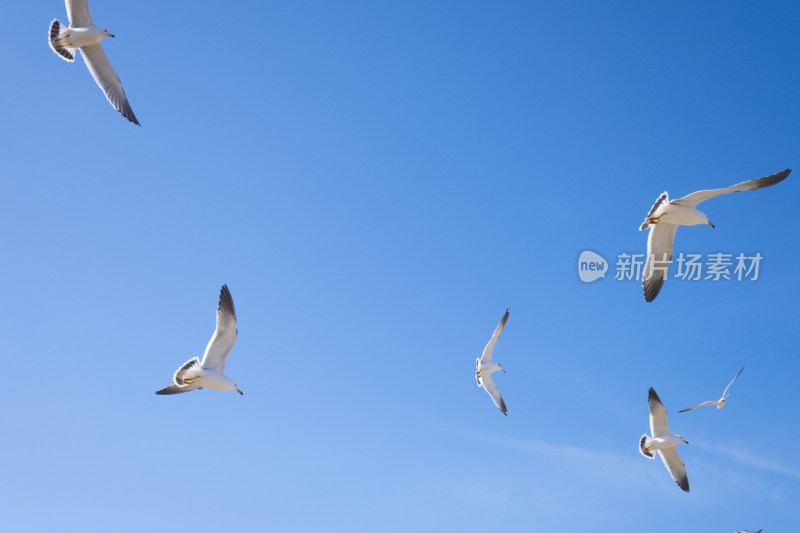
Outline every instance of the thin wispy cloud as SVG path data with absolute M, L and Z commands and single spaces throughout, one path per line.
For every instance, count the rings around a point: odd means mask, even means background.
M 735 461 L 743 465 L 769 472 L 780 474 L 792 477 L 796 479 L 800 479 L 800 470 L 798 470 L 771 459 L 762 457 L 745 450 L 734 448 L 712 446 L 698 441 L 697 447 L 705 451 L 726 455 Z

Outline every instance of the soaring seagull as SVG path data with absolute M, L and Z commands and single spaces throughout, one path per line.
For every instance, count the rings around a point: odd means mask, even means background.
M 491 374 L 499 370 L 506 372 L 499 363 L 492 362 L 492 352 L 508 318 L 510 310 L 506 309 L 505 313 L 496 328 L 490 340 L 487 344 L 480 359 L 476 359 L 476 380 L 479 387 L 483 387 L 503 414 L 507 416 L 507 408 L 497 388 L 494 384 L 491 378 Z
M 729 395 L 727 392 L 730 387 L 733 383 L 740 375 L 744 368 L 743 366 L 733 379 L 725 389 L 722 396 L 719 400 L 713 401 L 708 401 L 687 409 L 681 410 L 678 412 L 684 412 L 701 407 L 709 405 L 716 405 L 718 410 L 725 406 L 726 400 Z
M 116 37 L 105 29 L 96 27 L 92 21 L 87 0 L 65 0 L 70 25 L 68 27 L 56 19 L 51 22 L 49 33 L 49 42 L 51 49 L 68 62 L 74 62 L 76 49 L 80 49 L 85 62 L 97 84 L 103 91 L 106 97 L 113 107 L 132 123 L 140 125 L 132 110 L 118 77 L 109 62 L 100 43 L 103 38 Z
M 760 530 L 753 532 L 755 531 L 747 530 L 742 530 L 735 533 L 760 533 L 764 530 L 762 529 L 758 529 Z
M 237 338 L 236 316 L 233 301 L 227 285 L 222 285 L 216 317 L 216 329 L 206 348 L 202 361 L 195 357 L 186 362 L 174 373 L 174 384 L 156 392 L 156 394 L 176 394 L 206 387 L 219 390 L 234 390 L 242 394 L 235 383 L 225 376 L 225 365 Z
M 785 179 L 792 170 L 790 168 L 776 174 L 762 178 L 747 181 L 725 188 L 698 191 L 681 198 L 670 201 L 667 192 L 662 193 L 650 210 L 639 231 L 649 228 L 646 265 L 643 274 L 643 289 L 646 302 L 651 302 L 656 298 L 664 282 L 671 259 L 675 234 L 679 225 L 691 225 L 706 224 L 713 227 L 706 214 L 696 209 L 697 205 L 711 198 L 728 193 L 753 190 L 771 186 Z
M 650 418 L 650 425 L 652 436 L 642 435 L 639 442 L 639 449 L 642 454 L 650 459 L 654 459 L 654 452 L 658 452 L 664 464 L 674 480 L 682 490 L 689 492 L 689 484 L 684 465 L 675 449 L 676 444 L 683 442 L 689 444 L 679 435 L 674 435 L 670 433 L 667 422 L 667 413 L 655 390 L 651 386 L 649 390 L 648 403 Z

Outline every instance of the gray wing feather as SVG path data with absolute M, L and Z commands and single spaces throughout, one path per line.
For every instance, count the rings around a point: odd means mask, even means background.
M 673 201 L 672 203 L 683 206 L 694 207 L 706 200 L 720 195 L 737 192 L 753 190 L 771 186 L 785 179 L 790 173 L 792 169 L 787 169 L 781 172 L 765 177 L 742 182 L 726 188 L 699 191 Z
M 674 480 L 682 490 L 689 492 L 689 485 L 684 463 L 683 463 L 674 447 L 670 447 L 668 448 L 660 449 L 658 452 L 664 464 Z
M 505 325 L 509 315 L 510 309 L 506 309 L 505 313 L 496 328 L 490 340 L 487 344 L 483 352 L 480 360 L 483 365 L 492 361 L 492 353 L 496 343 Z
M 667 412 L 655 390 L 651 387 L 649 390 L 648 399 L 648 404 L 650 416 L 650 425 L 652 438 L 655 438 L 670 434 L 667 422 Z
M 212 369 L 224 375 L 227 359 L 235 343 L 238 334 L 234 304 L 227 285 L 222 285 L 216 318 L 216 329 L 206 348 L 201 364 L 202 369 Z
M 103 91 L 107 99 L 116 110 L 131 122 L 137 125 L 140 125 L 132 110 L 118 77 L 109 62 L 100 43 L 82 47 L 80 49 L 86 64 L 97 84 Z
M 88 0 L 65 0 L 69 21 L 71 27 L 91 27 L 93 24 L 88 5 Z
M 173 384 L 169 386 L 156 392 L 156 394 L 162 395 L 166 395 L 177 394 L 195 390 L 203 387 L 199 387 L 192 385 L 180 386 L 176 384 Z
M 648 237 L 647 256 L 645 267 L 643 271 L 642 278 L 644 297 L 647 302 L 653 301 L 659 293 L 665 280 L 672 255 L 675 234 L 678 226 L 673 224 L 662 222 L 651 227 Z

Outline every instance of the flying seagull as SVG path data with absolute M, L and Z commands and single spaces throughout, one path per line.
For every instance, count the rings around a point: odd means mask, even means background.
M 689 444 L 679 435 L 674 435 L 670 433 L 667 422 L 667 413 L 655 390 L 651 386 L 648 397 L 648 404 L 650 415 L 650 425 L 652 436 L 642 435 L 639 444 L 639 449 L 642 454 L 650 459 L 654 459 L 654 451 L 658 452 L 664 464 L 674 480 L 682 490 L 689 492 L 689 484 L 684 465 L 675 449 L 676 444 L 681 442 Z
M 754 190 L 774 185 L 787 177 L 792 169 L 787 169 L 776 174 L 762 178 L 747 181 L 725 188 L 698 191 L 679 199 L 670 201 L 667 192 L 662 193 L 650 210 L 639 231 L 650 228 L 647 247 L 647 259 L 642 279 L 645 299 L 649 303 L 656 298 L 665 280 L 672 254 L 674 239 L 677 228 L 681 225 L 691 225 L 706 224 L 713 227 L 706 214 L 696 209 L 697 205 L 713 197 L 734 192 Z
M 687 409 L 681 410 L 678 412 L 684 412 L 701 407 L 709 405 L 716 405 L 718 410 L 725 406 L 726 400 L 729 395 L 727 392 L 730 387 L 733 383 L 743 371 L 744 367 L 742 368 L 733 379 L 725 389 L 722 396 L 719 400 L 713 401 L 708 401 Z
M 754 532 L 750 530 L 742 530 L 735 533 L 760 533 L 764 530 L 763 529 L 759 529 L 759 530 Z
M 222 285 L 216 318 L 216 329 L 206 348 L 202 361 L 195 357 L 186 362 L 174 373 L 174 384 L 156 392 L 156 394 L 176 394 L 206 387 L 219 390 L 234 390 L 242 394 L 235 383 L 225 376 L 225 366 L 229 355 L 235 343 L 238 333 L 234 305 L 227 285 Z
M 94 26 L 91 17 L 88 5 L 88 0 L 65 0 L 70 23 L 68 27 L 55 18 L 51 23 L 49 33 L 49 42 L 51 49 L 68 62 L 74 62 L 76 49 L 80 49 L 86 64 L 97 84 L 103 91 L 108 100 L 114 108 L 132 123 L 140 125 L 131 108 L 120 81 L 108 60 L 100 43 L 103 38 L 116 37 L 105 29 Z
M 480 359 L 476 359 L 476 380 L 479 387 L 483 387 L 503 414 L 507 416 L 507 409 L 505 403 L 491 378 L 491 374 L 499 370 L 505 371 L 499 363 L 492 362 L 492 352 L 508 318 L 510 310 L 506 309 L 505 313 L 496 328 L 490 340 L 487 344 Z

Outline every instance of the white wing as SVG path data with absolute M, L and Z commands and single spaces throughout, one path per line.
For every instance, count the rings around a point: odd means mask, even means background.
M 655 438 L 670 434 L 667 422 L 667 413 L 659 397 L 652 387 L 649 389 L 648 400 L 648 404 L 650 415 L 650 425 L 652 438 Z
M 232 298 L 227 285 L 222 285 L 216 318 L 216 329 L 206 348 L 201 364 L 202 369 L 213 370 L 224 375 L 227 359 L 235 343 L 237 336 L 236 316 Z
M 736 192 L 753 190 L 771 186 L 781 181 L 787 177 L 792 169 L 787 169 L 781 172 L 765 177 L 742 182 L 726 188 L 699 191 L 673 201 L 671 203 L 683 206 L 694 207 L 706 200 L 721 195 Z
M 674 480 L 682 490 L 689 492 L 689 485 L 684 464 L 673 446 L 668 448 L 660 449 L 658 452 L 664 464 Z
M 94 26 L 89 10 L 88 4 L 88 0 L 65 0 L 69 21 L 71 27 L 89 27 Z
M 742 368 L 733 379 L 726 388 L 723 393 L 722 397 L 725 398 L 725 396 L 728 390 L 733 383 L 739 376 L 743 370 L 744 368 L 743 366 Z
M 661 222 L 650 227 L 647 250 L 647 258 L 642 278 L 644 297 L 647 302 L 653 301 L 659 293 L 666 278 L 667 272 L 672 255 L 675 234 L 678 226 L 673 224 Z
M 690 408 L 678 411 L 679 412 L 684 412 L 701 407 L 711 405 L 717 405 L 717 401 L 709 401 L 705 402 Z
M 494 384 L 490 376 L 488 375 L 480 377 L 481 384 L 486 391 L 492 398 L 496 406 L 500 409 L 503 414 L 507 416 L 507 409 L 505 404 L 497 388 Z
M 135 124 L 140 125 L 134 114 L 123 89 L 120 81 L 110 64 L 104 52 L 100 43 L 81 47 L 80 49 L 87 66 L 99 87 L 102 89 L 106 97 L 113 107 L 127 119 Z
M 483 352 L 480 360 L 482 365 L 491 362 L 493 349 L 505 325 L 509 315 L 510 310 L 507 308 L 501 320 L 495 330 L 490 340 L 487 344 Z

